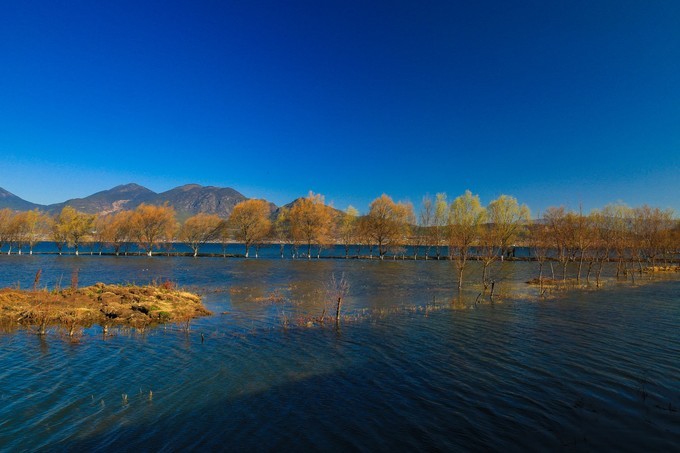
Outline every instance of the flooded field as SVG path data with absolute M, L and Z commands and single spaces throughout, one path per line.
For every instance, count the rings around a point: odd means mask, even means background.
M 97 325 L 83 330 L 75 341 L 54 328 L 42 337 L 31 329 L 5 328 L 0 338 L 0 448 L 8 450 L 135 450 L 143 447 L 170 451 L 191 448 L 241 450 L 484 450 L 489 449 L 674 450 L 680 442 L 680 282 L 670 276 L 642 277 L 634 285 L 609 278 L 602 289 L 584 288 L 550 292 L 545 299 L 523 282 L 537 276 L 536 262 L 508 262 L 495 264 L 496 298 L 479 297 L 481 268 L 472 262 L 466 280 L 471 283 L 460 295 L 456 289 L 455 264 L 445 261 L 400 261 L 241 259 L 170 257 L 0 255 L 0 285 L 29 288 L 41 269 L 41 287 L 67 287 L 75 268 L 82 286 L 98 282 L 143 284 L 169 280 L 199 293 L 214 315 L 195 320 L 188 332 L 174 324 L 147 330 L 117 329 L 104 336 Z M 339 326 L 317 322 L 332 295 L 331 278 L 344 276 L 349 285 Z

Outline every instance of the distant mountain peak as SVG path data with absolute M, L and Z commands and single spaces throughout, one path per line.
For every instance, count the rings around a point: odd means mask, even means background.
M 0 208 L 9 207 L 14 210 L 24 211 L 39 208 L 53 213 L 59 212 L 65 206 L 70 206 L 82 212 L 93 214 L 109 214 L 124 210 L 132 210 L 143 203 L 155 205 L 167 204 L 174 207 L 180 220 L 199 213 L 216 214 L 224 218 L 228 217 L 236 204 L 248 199 L 244 195 L 232 188 L 225 187 L 205 186 L 198 184 L 190 184 L 182 185 L 161 193 L 157 193 L 136 183 L 129 183 L 116 186 L 110 189 L 100 191 L 83 198 L 77 198 L 46 206 L 41 206 L 25 201 L 5 190 L 0 188 Z M 272 210 L 277 208 L 272 204 Z
M 4 208 L 8 208 L 13 210 L 24 211 L 32 210 L 38 208 L 42 208 L 43 206 L 25 200 L 19 197 L 3 188 L 0 188 L 0 209 Z

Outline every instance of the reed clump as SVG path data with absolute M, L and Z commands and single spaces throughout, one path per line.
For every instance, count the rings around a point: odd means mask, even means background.
M 75 285 L 68 289 L 54 290 L 39 289 L 25 290 L 14 288 L 0 288 L 0 324 L 13 324 L 24 326 L 37 327 L 39 334 L 45 334 L 47 328 L 51 326 L 65 328 L 70 332 L 75 332 L 78 327 L 87 327 L 93 325 L 109 326 L 144 327 L 157 324 L 172 323 L 185 324 L 194 318 L 212 314 L 203 305 L 199 295 L 177 289 L 166 284 L 138 286 L 134 285 L 115 285 L 99 283 L 91 286 L 79 288 Z

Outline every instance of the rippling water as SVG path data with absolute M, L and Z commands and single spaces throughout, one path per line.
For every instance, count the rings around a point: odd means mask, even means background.
M 172 326 L 139 333 L 120 329 L 104 339 L 97 328 L 88 329 L 76 344 L 52 330 L 44 339 L 27 329 L 0 334 L 0 450 L 133 450 L 146 447 L 169 451 L 191 448 L 239 450 L 472 450 L 545 449 L 671 451 L 680 446 L 680 282 L 669 280 L 634 286 L 610 282 L 605 289 L 572 291 L 546 300 L 536 299 L 521 283 L 537 271 L 533 263 L 507 263 L 495 270 L 501 292 L 509 293 L 500 303 L 475 303 L 477 291 L 473 286 L 459 297 L 455 290 L 454 268 L 447 262 L 392 262 L 329 260 L 316 261 L 116 257 L 0 257 L 0 284 L 31 287 L 36 270 L 42 269 L 42 286 L 68 285 L 73 269 L 78 267 L 81 286 L 99 281 L 126 283 L 168 279 L 204 291 L 204 302 L 216 315 L 195 321 L 188 334 Z M 318 312 L 329 275 L 344 273 L 351 286 L 345 309 L 349 317 L 339 330 L 327 327 L 282 329 L 282 317 Z M 256 302 L 276 290 L 295 303 L 285 306 Z M 468 279 L 474 284 L 478 270 L 474 262 Z

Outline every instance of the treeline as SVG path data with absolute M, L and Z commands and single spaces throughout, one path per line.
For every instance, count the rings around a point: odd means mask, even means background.
M 268 203 L 263 200 L 247 200 L 236 205 L 228 220 L 209 214 L 197 214 L 180 223 L 172 206 L 141 205 L 133 211 L 122 211 L 105 215 L 84 214 L 69 206 L 53 217 L 38 211 L 14 212 L 8 209 L 0 210 L 0 249 L 7 246 L 7 253 L 31 253 L 35 244 L 42 240 L 53 240 L 60 253 L 65 246 L 72 247 L 77 255 L 82 244 L 87 243 L 100 250 L 105 245 L 113 248 L 115 254 L 127 254 L 130 244 L 136 244 L 150 256 L 164 244 L 176 242 L 186 243 L 197 257 L 201 245 L 212 242 L 230 243 L 235 241 L 244 244 L 246 258 L 263 244 L 280 244 L 282 258 L 285 244 L 291 244 L 294 257 L 318 257 L 323 249 L 338 244 L 344 246 L 346 258 L 352 256 L 352 248 L 357 245 L 367 247 L 371 258 L 405 254 L 409 245 L 416 259 L 451 259 L 457 263 L 459 286 L 462 286 L 465 266 L 470 259 L 481 260 L 485 285 L 489 283 L 488 269 L 493 262 L 512 255 L 512 249 L 519 245 L 530 247 L 543 272 L 543 263 L 557 261 L 562 265 L 562 277 L 566 278 L 567 263 L 578 263 L 577 280 L 584 272 L 588 279 L 593 272 L 599 278 L 604 262 L 617 261 L 619 274 L 628 272 L 631 263 L 655 265 L 658 261 L 667 259 L 680 249 L 680 225 L 672 211 L 646 206 L 631 208 L 621 204 L 609 205 L 586 215 L 559 207 L 550 208 L 532 221 L 529 207 L 504 194 L 483 207 L 478 196 L 467 191 L 449 202 L 445 193 L 423 198 L 421 209 L 416 213 L 411 203 L 394 201 L 384 194 L 371 202 L 368 213 L 364 216 L 351 206 L 343 212 L 325 204 L 323 196 L 312 193 L 296 201 L 291 207 L 272 212 Z

